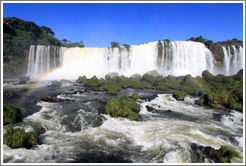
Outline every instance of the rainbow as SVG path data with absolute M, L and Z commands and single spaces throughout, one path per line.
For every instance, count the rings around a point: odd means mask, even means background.
M 35 93 L 35 91 L 43 85 L 46 84 L 50 77 L 54 72 L 54 71 L 58 69 L 59 68 L 56 68 L 51 70 L 45 74 L 41 76 L 36 79 L 34 84 L 30 84 L 30 86 L 29 86 L 27 91 L 26 92 L 22 94 L 22 96 L 17 104 L 19 106 L 21 106 L 28 98 L 28 96 L 33 95 L 31 94 Z

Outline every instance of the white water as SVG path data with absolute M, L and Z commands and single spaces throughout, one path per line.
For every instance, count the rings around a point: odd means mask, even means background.
M 201 75 L 202 71 L 206 70 L 206 69 L 212 72 L 213 74 L 213 56 L 211 52 L 206 48 L 204 44 L 198 42 L 186 41 L 172 41 L 171 44 L 171 48 L 172 52 L 171 56 L 171 60 L 170 61 L 170 57 L 164 58 L 164 67 L 162 68 L 166 69 L 160 72 L 162 72 L 164 76 L 171 75 L 178 76 L 182 75 L 191 74 L 192 76 L 196 76 Z
M 83 75 L 90 77 L 94 76 L 103 77 L 107 74 L 112 72 L 116 72 L 120 75 L 130 76 L 134 74 L 143 74 L 149 71 L 155 70 L 160 74 L 164 76 L 171 75 L 177 76 L 189 74 L 193 76 L 200 76 L 203 70 L 208 70 L 213 74 L 220 74 L 231 75 L 236 74 L 239 70 L 243 68 L 243 48 L 241 47 L 237 50 L 234 45 L 232 48 L 235 53 L 230 54 L 230 48 L 222 47 L 225 56 L 220 67 L 214 58 L 214 56 L 208 48 L 206 48 L 204 44 L 198 42 L 188 41 L 173 41 L 169 42 L 165 41 L 159 41 L 162 46 L 161 54 L 158 59 L 158 42 L 151 42 L 144 44 L 130 46 L 129 50 L 122 46 L 119 48 L 96 48 L 92 47 L 78 48 L 79 47 L 73 48 L 42 46 L 30 46 L 29 56 L 28 71 L 27 75 L 32 78 L 36 78 L 48 72 L 52 69 L 57 68 L 50 76 L 49 79 L 70 79 L 74 80 Z M 50 49 L 54 50 L 52 55 Z
M 227 47 L 223 46 L 222 47 L 224 54 L 223 64 L 224 64 L 222 69 L 224 72 L 223 74 L 227 75 L 231 75 L 236 74 L 239 70 L 243 68 L 243 48 L 240 46 L 238 50 L 237 50 L 235 46 L 231 46 L 233 47 L 231 48 L 228 46 Z M 231 50 L 232 49 L 233 49 L 232 53 Z
M 88 77 L 91 77 L 95 75 L 98 77 L 104 77 L 108 73 L 112 72 L 116 72 L 121 75 L 130 76 L 137 73 L 139 74 L 143 74 L 148 71 L 156 69 L 157 58 L 157 54 L 156 42 L 141 45 L 131 46 L 129 52 L 124 47 L 118 48 L 75 48 L 67 48 L 64 57 L 63 66 L 54 72 L 51 77 L 54 79 L 58 79 L 62 78 L 69 79 L 76 79 L 80 76 L 85 75 Z
M 45 74 L 51 70 L 57 67 L 57 62 L 59 65 L 60 68 L 63 62 L 63 57 L 66 50 L 66 48 L 64 47 L 53 47 L 49 46 L 37 45 L 38 46 L 31 45 L 30 47 L 29 54 L 28 67 L 27 72 L 27 76 L 29 76 L 32 78 L 36 78 Z M 51 50 L 52 49 L 55 51 L 51 52 Z M 57 51 L 58 49 L 58 53 Z M 58 60 L 57 58 L 58 56 Z
M 140 101 L 141 109 L 140 115 L 145 119 L 142 121 L 131 121 L 125 118 L 113 118 L 104 114 L 105 119 L 102 125 L 97 127 L 93 127 L 88 119 L 96 120 L 97 114 L 80 109 L 76 111 L 70 110 L 66 110 L 58 103 L 50 103 L 42 102 L 38 104 L 43 108 L 40 111 L 24 119 L 24 121 L 27 125 L 24 129 L 31 130 L 29 126 L 41 126 L 47 130 L 43 135 L 43 144 L 29 150 L 23 148 L 19 149 L 12 149 L 4 145 L 3 148 L 4 153 L 2 158 L 6 162 L 24 162 L 39 163 L 66 162 L 73 161 L 78 154 L 85 154 L 93 152 L 95 157 L 98 152 L 103 151 L 104 154 L 113 153 L 113 150 L 119 150 L 122 155 L 126 155 L 134 162 L 140 163 L 144 162 L 156 163 L 154 162 L 175 163 L 187 163 L 192 162 L 190 144 L 194 143 L 205 146 L 211 146 L 217 150 L 222 145 L 234 146 L 241 154 L 243 151 L 242 131 L 243 131 L 242 113 L 233 111 L 228 115 L 224 115 L 221 122 L 212 120 L 212 114 L 218 111 L 205 108 L 192 104 L 193 97 L 187 97 L 184 102 L 175 100 L 172 95 L 166 94 L 162 94 L 150 102 Z M 145 105 L 150 105 L 155 107 L 160 111 L 157 113 L 151 113 L 146 111 Z M 68 124 L 63 122 L 70 117 L 69 121 L 73 127 L 77 127 L 78 131 L 72 132 Z M 239 144 L 237 145 L 230 143 L 229 136 L 235 137 Z M 170 110 L 173 112 L 167 114 L 166 110 Z M 188 119 L 184 117 L 194 118 Z M 80 98 L 87 98 L 82 96 Z M 241 160 L 236 162 L 242 162 Z

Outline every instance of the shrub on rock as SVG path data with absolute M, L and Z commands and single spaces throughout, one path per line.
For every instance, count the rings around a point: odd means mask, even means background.
M 76 83 L 84 83 L 87 78 L 85 77 L 87 76 L 79 76 L 77 80 L 76 79 Z
M 21 121 L 24 114 L 24 110 L 19 108 L 16 108 L 11 105 L 4 105 L 3 108 L 3 125 L 14 123 L 20 122 Z
M 38 134 L 35 132 L 28 132 L 28 133 L 23 130 L 25 129 L 16 128 L 18 129 L 10 128 L 9 127 L 3 137 L 3 143 L 10 147 L 11 148 L 31 148 L 32 146 L 37 144 L 37 140 Z
M 84 81 L 84 84 L 89 87 L 98 87 L 102 85 L 103 84 L 102 80 L 100 80 L 95 76 L 89 79 L 85 79 Z
M 134 92 L 131 96 L 133 99 L 138 100 L 140 98 L 138 93 Z
M 173 94 L 173 96 L 176 100 L 183 101 L 187 94 L 185 91 L 174 91 Z
M 110 98 L 107 103 L 106 108 L 106 113 L 114 117 L 125 117 L 131 120 L 137 120 L 139 117 L 138 112 L 141 110 L 134 99 L 131 99 L 126 96 L 121 96 L 119 100 L 118 100 L 114 98 Z
M 202 72 L 202 78 L 207 81 L 212 81 L 214 79 L 214 75 L 213 75 L 207 70 L 206 70 Z
M 107 83 L 103 85 L 103 89 L 105 90 L 110 94 L 114 95 L 118 93 L 118 91 L 122 90 L 121 89 L 121 85 L 120 87 L 118 84 L 111 82 L 109 83 Z

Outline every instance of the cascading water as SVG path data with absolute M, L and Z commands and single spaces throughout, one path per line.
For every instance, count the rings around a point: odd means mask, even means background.
M 236 74 L 239 70 L 243 68 L 243 49 L 240 45 L 238 49 L 237 50 L 235 46 L 226 46 L 228 47 L 222 46 L 223 51 L 224 55 L 223 64 L 222 70 L 225 72 L 222 74 L 229 75 Z
M 63 61 L 63 56 L 66 50 L 66 48 L 64 47 L 60 47 L 46 46 L 40 45 L 34 46 L 36 45 L 32 45 L 30 46 L 29 55 L 28 68 L 27 75 L 31 77 L 32 78 L 36 78 L 48 72 L 52 69 L 56 67 L 58 62 L 60 68 Z M 53 53 L 53 55 L 51 51 L 52 49 L 54 50 Z M 58 60 L 57 58 L 58 56 Z M 53 62 L 52 60 L 53 58 Z
M 189 74 L 193 76 L 200 76 L 203 70 L 208 70 L 213 74 L 222 74 L 229 75 L 236 74 L 239 70 L 243 68 L 243 51 L 241 45 L 238 49 L 234 46 L 229 47 L 222 46 L 224 57 L 219 67 L 212 53 L 203 43 L 188 41 L 159 41 L 157 42 L 151 42 L 139 45 L 133 45 L 128 48 L 122 46 L 117 48 L 96 48 L 92 47 L 78 48 L 79 47 L 73 48 L 42 46 L 30 46 L 29 56 L 28 71 L 27 75 L 32 78 L 36 78 L 46 73 L 52 69 L 57 68 L 49 78 L 50 79 L 76 79 L 80 76 L 84 75 L 88 77 L 96 76 L 99 77 L 104 77 L 107 73 L 116 72 L 121 75 L 130 76 L 134 74 L 143 74 L 149 71 L 155 70 L 160 74 L 164 76 L 171 75 L 179 76 Z
M 188 41 L 173 41 L 169 43 L 170 47 L 167 47 L 169 53 L 166 53 L 166 57 L 162 58 L 162 71 L 160 71 L 164 76 L 171 75 L 179 76 L 182 75 L 190 74 L 194 76 L 201 75 L 202 71 L 207 70 L 211 71 L 212 73 L 213 67 L 213 56 L 211 52 L 206 48 L 204 44 L 196 42 Z M 164 54 L 166 47 L 163 47 L 163 55 Z
M 125 47 L 115 48 L 94 48 L 90 47 L 82 48 L 67 48 L 65 53 L 63 62 L 63 66 L 56 70 L 52 75 L 52 79 L 58 79 L 62 78 L 69 79 L 76 79 L 80 76 L 85 75 L 88 77 L 91 77 L 95 75 L 98 77 L 104 77 L 107 73 L 116 72 L 121 75 L 130 76 L 134 74 L 143 74 L 148 71 L 152 70 L 156 70 L 157 56 L 157 46 L 155 41 L 151 43 L 146 44 L 131 46 L 128 51 Z

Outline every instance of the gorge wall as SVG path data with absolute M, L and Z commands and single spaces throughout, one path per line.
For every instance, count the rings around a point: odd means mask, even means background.
M 219 62 L 209 49 L 202 43 L 190 41 L 156 41 L 138 45 L 133 45 L 128 48 L 122 46 L 114 48 L 103 48 L 87 47 L 81 48 L 77 47 L 73 48 L 35 45 L 30 45 L 28 67 L 27 75 L 34 79 L 47 73 L 52 71 L 49 78 L 52 79 L 71 79 L 73 80 L 78 78 L 78 76 L 84 76 L 91 77 L 95 75 L 98 77 L 104 77 L 107 73 L 116 72 L 120 75 L 130 76 L 134 74 L 143 74 L 149 71 L 155 70 L 160 74 L 164 76 L 171 75 L 177 76 L 189 74 L 193 76 L 200 76 L 203 70 L 208 70 L 213 74 L 220 74 L 229 75 L 236 74 L 239 70 L 243 68 L 243 49 L 241 46 L 237 47 L 233 46 L 220 46 L 222 51 L 222 58 Z

